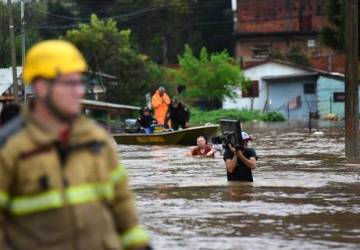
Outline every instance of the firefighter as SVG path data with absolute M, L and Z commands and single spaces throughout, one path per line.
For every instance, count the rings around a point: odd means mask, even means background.
M 59 250 L 148 249 L 149 237 L 144 228 L 138 224 L 138 218 L 135 210 L 133 196 L 129 188 L 126 169 L 119 163 L 117 153 L 109 135 L 102 129 L 89 119 L 81 115 L 80 99 L 84 96 L 85 90 L 83 75 L 87 68 L 86 62 L 78 50 L 70 43 L 58 40 L 48 40 L 40 43 L 31 48 L 26 57 L 23 74 L 24 82 L 31 85 L 36 97 L 32 106 L 24 108 L 23 113 L 3 127 L 0 132 L 0 249 L 19 250 L 31 249 L 42 250 Z

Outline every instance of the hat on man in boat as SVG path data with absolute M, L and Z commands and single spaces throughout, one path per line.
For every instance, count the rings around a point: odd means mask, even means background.
M 242 140 L 245 141 L 252 141 L 251 135 L 250 137 L 246 132 L 241 132 Z
M 142 112 L 147 112 L 145 111 L 151 112 L 151 109 L 149 107 L 145 106 L 142 108 Z
M 162 86 L 159 86 L 158 91 L 162 93 L 163 93 L 167 90 Z

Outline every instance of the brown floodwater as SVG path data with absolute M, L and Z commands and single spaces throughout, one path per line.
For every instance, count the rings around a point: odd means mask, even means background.
M 202 159 L 185 156 L 190 147 L 130 146 L 119 145 L 120 153 L 131 177 L 131 184 L 135 193 L 141 221 L 148 229 L 152 237 L 152 244 L 155 249 L 318 249 L 360 249 L 360 165 L 347 163 L 344 154 L 344 136 L 341 130 L 324 130 L 324 135 L 315 135 L 303 130 L 282 130 L 264 131 L 250 131 L 256 140 L 252 144 L 259 156 L 258 167 L 253 173 L 255 183 L 251 184 L 234 185 L 227 182 L 222 157 L 218 151 L 215 159 Z

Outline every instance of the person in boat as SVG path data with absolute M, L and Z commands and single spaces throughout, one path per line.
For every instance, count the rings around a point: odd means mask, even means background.
M 180 102 L 174 97 L 172 100 L 168 110 L 166 116 L 165 124 L 167 125 L 169 120 L 171 123 L 171 128 L 174 130 L 178 130 L 180 127 L 184 129 L 188 127 L 188 125 L 190 117 L 190 112 L 187 107 Z
M 127 169 L 119 162 L 117 150 L 109 134 L 81 113 L 81 100 L 85 93 L 84 73 L 87 69 L 87 65 L 82 55 L 74 45 L 63 40 L 47 40 L 34 45 L 26 55 L 23 73 L 24 83 L 31 85 L 36 97 L 32 106 L 26 106 L 20 115 L 7 123 L 0 131 L 0 249 L 15 249 L 19 250 L 36 249 L 54 249 L 61 250 L 76 249 L 80 250 L 127 249 L 146 249 L 150 239 L 145 229 L 139 224 L 132 191 L 129 187 Z
M 15 103 L 8 103 L 10 104 L 5 104 L 2 109 L 0 116 L 0 127 L 4 126 L 5 124 L 13 119 L 19 115 L 21 108 L 21 107 L 19 104 Z
M 190 154 L 188 155 L 192 156 L 209 157 L 214 157 L 215 155 L 215 150 L 213 146 L 213 145 L 207 143 L 207 141 L 205 137 L 204 136 L 200 136 L 198 137 L 197 138 L 197 146 L 191 150 Z
M 171 103 L 171 100 L 169 96 L 168 96 L 164 87 L 159 87 L 155 94 L 152 97 L 152 106 L 154 111 L 154 115 L 157 122 L 157 124 L 162 126 L 165 124 L 165 120 L 169 104 Z
M 151 110 L 147 107 L 145 107 L 141 110 L 141 114 L 140 115 L 137 119 L 136 123 L 139 130 L 145 133 L 146 134 L 152 134 L 156 123 L 156 121 L 151 114 Z
M 234 148 L 230 144 L 225 148 L 223 157 L 225 162 L 227 177 L 228 181 L 236 181 L 253 182 L 252 169 L 253 171 L 256 167 L 257 156 L 255 150 L 249 147 L 249 141 L 252 141 L 252 138 L 245 132 L 241 132 L 243 148 L 242 150 Z

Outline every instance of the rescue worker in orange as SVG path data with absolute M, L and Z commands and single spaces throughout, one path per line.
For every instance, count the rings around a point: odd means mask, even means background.
M 31 48 L 26 57 L 23 74 L 24 82 L 31 85 L 36 95 L 33 107 L 26 107 L 21 115 L 8 123 L 0 131 L 0 249 L 5 250 L 94 250 L 149 249 L 149 237 L 145 229 L 138 224 L 138 217 L 135 210 L 133 195 L 128 186 L 127 170 L 119 162 L 116 150 L 109 135 L 92 121 L 80 114 L 81 108 L 80 100 L 85 94 L 83 75 L 87 68 L 86 62 L 78 50 L 70 43 L 58 40 L 48 40 L 40 43 Z
M 164 87 L 159 87 L 155 94 L 153 95 L 152 100 L 152 106 L 154 111 L 154 115 L 158 125 L 164 125 L 165 119 L 167 113 L 168 107 L 171 102 L 171 100 L 169 96 L 167 95 Z

